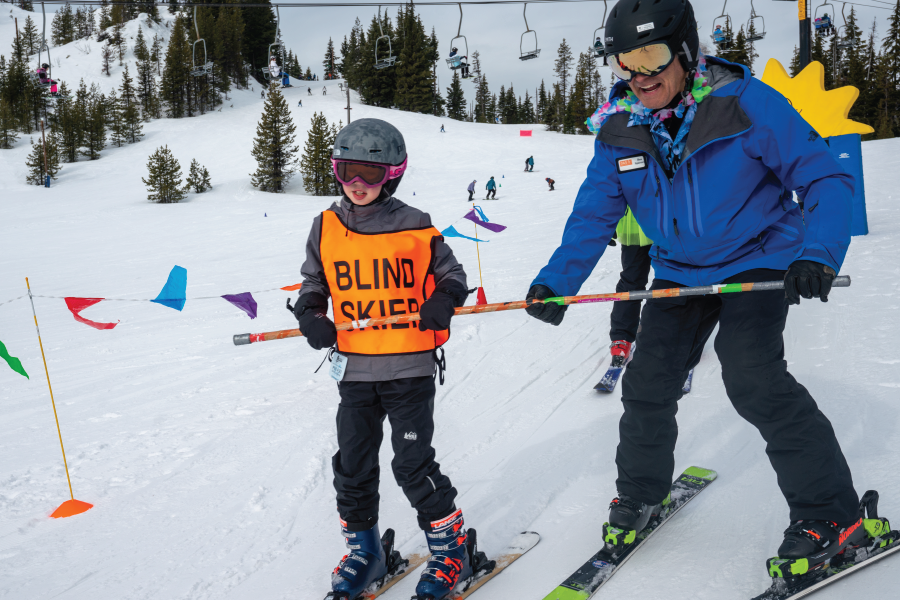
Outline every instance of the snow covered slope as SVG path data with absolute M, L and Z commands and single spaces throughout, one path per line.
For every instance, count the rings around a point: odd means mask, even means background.
M 74 321 L 61 299 L 36 300 L 76 498 L 96 504 L 94 509 L 72 519 L 47 518 L 69 496 L 28 300 L 0 305 L 0 338 L 29 371 L 29 381 L 0 365 L 0 599 L 318 599 L 329 589 L 329 574 L 343 554 L 331 481 L 337 389 L 324 371 L 312 374 L 324 356 L 296 339 L 235 348 L 232 334 L 292 327 L 296 323 L 283 307 L 287 292 L 257 293 L 261 316 L 254 321 L 221 299 L 188 301 L 183 313 L 145 302 L 104 302 L 85 311 L 87 319 L 122 322 L 112 331 L 96 331 Z M 0 155 L 0 303 L 24 294 L 27 275 L 37 295 L 154 298 L 175 263 L 188 269 L 188 297 L 211 296 L 297 284 L 309 223 L 332 199 L 305 196 L 298 178 L 284 195 L 261 194 L 250 186 L 250 144 L 262 106 L 258 90 L 235 94 L 234 105 L 199 118 L 153 121 L 140 144 L 105 149 L 101 161 L 66 164 L 50 190 L 24 184 L 28 137 Z M 459 317 L 447 348 L 447 384 L 437 392 L 435 441 L 440 463 L 460 492 L 458 501 L 489 555 L 522 529 L 540 531 L 542 543 L 479 594 L 496 600 L 541 598 L 594 551 L 614 488 L 619 397 L 593 393 L 607 352 L 609 304 L 573 306 L 560 328 L 547 326 L 516 312 Z M 895 174 L 900 170 L 900 141 L 864 143 L 871 234 L 854 240 L 842 273 L 853 275 L 853 287 L 834 291 L 830 303 L 806 302 L 792 311 L 785 337 L 791 372 L 808 388 L 834 423 L 860 490 L 879 489 L 883 514 L 900 521 L 900 437 L 898 430 L 900 268 Z M 676 466 L 701 465 L 719 471 L 717 483 L 654 538 L 604 590 L 603 598 L 746 599 L 768 585 L 763 563 L 776 549 L 789 516 L 757 433 L 734 413 L 723 391 L 718 360 L 710 346 L 696 372 L 693 393 L 681 402 Z M 353 99 L 353 118 L 380 117 L 396 124 L 407 137 L 411 163 L 397 196 L 429 212 L 440 229 L 460 219 L 467 209 L 465 187 L 476 178 L 479 191 L 492 174 L 502 183 L 496 202 L 481 203 L 491 220 L 510 227 L 479 247 L 488 301 L 519 299 L 555 247 L 593 148 L 590 137 L 561 136 L 536 129 L 532 138 L 520 138 L 518 126 L 477 125 L 361 106 Z M 141 179 L 149 153 L 167 143 L 185 170 L 193 157 L 209 168 L 215 189 L 176 205 L 149 205 Z M 382 525 L 396 528 L 400 548 L 420 543 L 413 512 L 390 474 L 391 447 L 382 450 Z M 337 83 L 287 91 L 302 144 L 313 111 L 322 111 L 330 122 L 346 119 Z M 823 592 L 820 598 L 892 598 L 897 579 L 886 561 Z M 613 291 L 620 266 L 617 247 L 602 259 L 584 292 Z M 449 239 L 475 286 L 479 269 L 473 242 Z M 409 598 L 417 577 L 410 577 L 386 597 Z M 524 159 L 534 154 L 535 173 L 522 173 Z M 471 235 L 473 226 L 465 220 L 456 228 Z M 542 179 L 558 181 L 552 194 Z

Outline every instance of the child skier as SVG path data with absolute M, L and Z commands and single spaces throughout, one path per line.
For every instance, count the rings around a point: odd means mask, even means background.
M 469 191 L 469 196 L 468 200 L 469 202 L 473 201 L 473 197 L 475 189 L 475 183 L 478 181 L 474 180 L 469 185 L 467 189 L 468 193 Z
M 549 178 L 545 178 L 549 186 L 549 190 L 547 191 L 554 191 L 554 187 L 555 181 L 552 179 L 548 177 Z
M 455 308 L 463 305 L 467 297 L 466 274 L 426 214 L 393 197 L 408 163 L 403 135 L 393 125 L 378 119 L 359 119 L 341 130 L 336 137 L 332 159 L 334 174 L 343 187 L 343 198 L 314 219 L 307 245 L 307 258 L 302 268 L 303 286 L 294 309 L 300 328 L 312 349 L 335 347 L 346 361 L 337 386 L 341 400 L 337 414 L 338 451 L 332 461 L 342 531 L 351 550 L 332 574 L 332 599 L 355 600 L 373 583 L 380 584 L 397 564 L 391 548 L 392 532 L 386 532 L 384 546 L 378 528 L 379 481 L 378 451 L 383 437 L 382 424 L 386 415 L 391 421 L 394 476 L 418 514 L 418 525 L 424 530 L 431 555 L 415 591 L 419 598 L 445 599 L 459 582 L 472 576 L 462 512 L 454 504 L 457 493 L 447 476 L 441 473 L 431 441 L 434 432 L 435 362 L 442 378 L 444 372 L 436 350 L 449 338 L 449 327 Z M 399 324 L 338 332 L 327 316 L 330 295 L 336 322 L 341 323 L 373 317 L 419 312 L 419 324 Z
M 494 198 L 495 200 L 496 192 L 496 183 L 492 175 L 486 185 L 487 195 L 485 199 L 489 199 Z

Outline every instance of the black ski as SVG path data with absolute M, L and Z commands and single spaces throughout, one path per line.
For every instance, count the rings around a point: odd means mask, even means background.
M 889 522 L 885 519 L 879 519 L 877 513 L 878 493 L 872 490 L 865 493 L 860 503 L 860 517 L 864 519 L 867 533 L 867 545 L 854 548 L 849 548 L 831 559 L 825 567 L 798 576 L 776 577 L 768 590 L 752 600 L 796 600 L 812 594 L 819 590 L 880 560 L 894 554 L 900 555 L 900 530 L 890 530 Z
M 652 519 L 647 527 L 637 535 L 636 541 L 619 555 L 614 555 L 607 551 L 606 546 L 595 554 L 559 586 L 543 599 L 546 600 L 587 600 L 593 596 L 601 586 L 613 576 L 617 571 L 636 551 L 656 531 L 684 506 L 718 477 L 715 471 L 696 467 L 689 467 L 672 483 L 670 500 L 659 517 Z

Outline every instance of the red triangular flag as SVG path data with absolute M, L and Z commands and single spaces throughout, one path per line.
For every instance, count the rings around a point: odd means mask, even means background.
M 484 291 L 482 287 L 478 287 L 477 292 L 477 298 L 476 305 L 486 305 L 487 303 L 486 297 Z
M 101 323 L 89 320 L 78 314 L 83 310 L 100 302 L 104 298 L 88 298 L 66 297 L 64 299 L 68 308 L 72 313 L 76 321 L 84 324 L 99 330 L 105 330 L 114 328 L 119 323 Z

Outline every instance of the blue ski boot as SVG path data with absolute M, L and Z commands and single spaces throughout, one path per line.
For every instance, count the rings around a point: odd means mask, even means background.
M 651 519 L 659 516 L 664 505 L 668 503 L 668 497 L 663 503 L 651 506 L 640 502 L 624 494 L 620 494 L 617 498 L 613 499 L 610 505 L 609 521 L 603 525 L 602 532 L 605 549 L 613 555 L 619 555 L 636 541 L 638 534 L 647 527 Z
M 488 561 L 483 552 L 476 551 L 476 533 L 474 529 L 465 530 L 461 508 L 445 518 L 432 522 L 429 529 L 425 533 L 431 556 L 416 588 L 415 600 L 443 600 L 459 585 L 465 590 L 476 577 L 493 571 L 496 561 Z
M 336 600 L 355 600 L 373 583 L 380 585 L 388 574 L 388 560 L 377 524 L 370 529 L 359 532 L 349 532 L 342 521 L 342 532 L 350 552 L 342 558 L 332 575 L 332 591 L 327 597 Z M 389 538 L 390 547 L 393 547 L 393 530 L 386 530 L 385 538 Z

